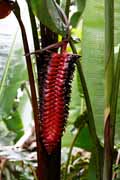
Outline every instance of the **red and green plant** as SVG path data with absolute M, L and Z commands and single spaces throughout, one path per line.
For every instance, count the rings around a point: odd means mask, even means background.
M 114 56 L 114 47 L 117 43 L 118 48 L 120 43 L 113 38 L 119 37 L 120 29 L 114 28 L 114 19 L 117 27 L 118 27 L 117 17 L 119 20 L 119 14 L 116 15 L 118 4 L 112 0 L 107 0 L 100 2 L 81 0 L 74 1 L 66 0 L 65 2 L 61 0 L 26 0 L 30 17 L 32 33 L 34 48 L 34 52 L 30 52 L 29 44 L 25 26 L 22 19 L 20 7 L 18 1 L 0 0 L 0 19 L 7 17 L 10 13 L 12 11 L 17 19 L 21 32 L 28 74 L 30 89 L 30 94 L 28 93 L 31 99 L 36 138 L 37 162 L 37 173 L 34 177 L 41 180 L 53 180 L 60 179 L 61 143 L 61 138 L 66 128 L 66 123 L 70 123 L 67 120 L 70 107 L 70 97 L 75 98 L 75 95 L 71 94 L 71 89 L 74 91 L 75 87 L 72 88 L 73 72 L 77 78 L 73 82 L 77 82 L 78 90 L 73 92 L 81 96 L 77 96 L 79 108 L 78 114 L 76 112 L 74 127 L 78 130 L 72 142 L 68 156 L 62 179 L 69 179 L 68 167 L 71 159 L 72 150 L 74 145 L 77 145 L 91 152 L 90 164 L 85 165 L 86 175 L 85 173 L 86 179 L 105 180 L 115 180 L 117 173 L 113 171 L 113 166 L 115 162 L 117 150 L 114 146 L 119 144 L 115 142 L 115 135 L 119 135 L 115 130 L 116 123 L 119 118 L 119 112 L 117 112 L 117 103 L 119 103 L 120 53 L 119 47 L 117 53 L 118 58 Z M 82 42 L 77 43 L 77 38 L 73 38 L 73 31 L 77 26 L 81 22 L 83 29 L 78 26 L 83 33 L 81 37 Z M 72 6 L 72 2 L 78 8 L 76 13 L 70 15 L 70 9 Z M 11 127 L 6 117 L 1 116 L 8 127 Z M 17 138 L 14 143 L 17 143 L 17 140 L 21 138 L 22 134 L 20 134 Z M 33 65 L 32 55 L 34 55 L 35 65 Z M 119 159 L 117 158 L 116 166 L 119 166 Z M 21 90 L 25 88 L 25 84 L 23 82 Z M 13 111 L 11 115 L 13 118 L 16 114 Z M 87 137 L 87 146 L 85 143 L 85 137 Z M 103 16 L 103 9 L 105 9 L 105 16 Z M 1 86 L 3 88 L 4 77 Z M 105 52 L 105 58 L 103 58 L 104 50 Z M 78 51 L 81 46 L 82 50 Z M 105 78 L 103 75 L 105 70 Z M 33 169 L 33 174 L 36 174 Z M 114 3 L 116 6 L 114 9 Z M 73 51 L 71 53 L 67 51 Z M 0 90 L 0 96 L 2 91 Z M 72 178 L 77 178 L 76 176 Z

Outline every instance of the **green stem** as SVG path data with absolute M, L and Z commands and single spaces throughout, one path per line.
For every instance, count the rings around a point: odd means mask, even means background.
M 38 180 L 35 169 L 34 168 L 32 165 L 29 165 L 29 167 L 33 175 L 35 180 Z
M 114 71 L 114 0 L 105 0 L 105 108 L 109 108 L 110 106 L 111 97 L 112 87 Z
M 38 35 L 36 22 L 35 17 L 32 10 L 31 5 L 29 0 L 25 0 L 27 1 L 29 13 L 30 19 L 32 30 L 32 34 L 34 45 L 35 52 L 39 50 L 40 50 L 40 45 Z M 37 74 L 38 74 L 41 61 L 40 54 L 33 53 L 35 54 L 35 55 L 37 67 Z M 35 66 L 34 68 L 34 73 L 35 71 Z M 37 79 L 37 76 L 34 77 Z M 33 74 L 36 75 L 36 73 Z M 39 77 L 38 80 L 39 82 Z M 37 85 L 38 87 L 38 84 Z
M 57 3 L 60 4 L 60 0 L 56 0 Z
M 70 8 L 71 0 L 66 0 L 65 13 L 68 19 L 69 19 L 69 14 Z
M 64 180 L 67 180 L 67 173 L 70 160 L 72 152 L 72 150 L 79 135 L 81 130 L 84 126 L 86 122 L 86 119 L 84 119 L 82 123 L 80 125 L 74 138 L 71 144 L 70 149 L 68 155 L 68 157 L 65 169 Z
M 97 135 L 95 125 L 94 118 L 92 110 L 92 108 L 89 95 L 85 79 L 82 68 L 80 61 L 77 61 L 76 63 L 78 71 L 82 86 L 84 95 L 87 108 L 89 118 L 88 119 L 88 126 L 92 140 L 93 141 L 94 151 L 96 158 L 96 174 L 97 180 L 101 180 L 102 179 L 101 176 L 101 171 L 100 162 L 101 162 L 99 149 L 100 145 Z M 72 40 L 70 38 L 70 45 L 72 49 L 73 53 L 77 54 L 77 53 L 76 49 Z
M 110 118 L 111 122 L 110 120 L 111 135 L 110 138 L 111 136 L 110 142 L 112 151 L 112 155 L 114 155 L 114 141 L 115 133 L 116 117 L 117 108 L 118 94 L 119 90 L 120 76 L 120 47 L 119 50 L 117 61 L 115 74 L 114 78 L 112 91 L 111 104 L 111 111 Z M 112 161 L 113 163 L 113 158 Z
M 104 140 L 104 163 L 103 176 L 103 180 L 111 180 L 112 178 L 112 172 L 113 156 L 114 140 L 113 142 L 114 136 L 114 132 L 115 120 L 113 116 L 114 116 L 111 108 L 112 108 L 113 105 L 111 105 L 112 101 L 114 101 L 112 93 L 112 88 L 114 88 L 113 84 L 114 72 L 114 0 L 105 0 L 105 119 Z
M 30 18 L 32 29 L 33 38 L 35 51 L 38 50 L 40 50 L 39 38 L 38 37 L 37 27 L 34 14 L 33 13 L 31 8 L 30 1 L 28 0 L 26 0 L 28 5 L 28 7 Z M 36 55 L 35 53 L 36 57 L 36 63 L 37 61 L 36 65 L 38 63 L 40 59 L 39 54 Z

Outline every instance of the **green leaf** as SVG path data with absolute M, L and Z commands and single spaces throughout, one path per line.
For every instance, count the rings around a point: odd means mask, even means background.
M 11 131 L 15 133 L 16 134 L 16 138 L 14 140 L 16 143 L 18 139 L 19 141 L 20 138 L 24 133 L 22 121 L 20 114 L 19 115 L 18 111 L 14 111 L 16 112 L 11 113 L 8 117 L 4 118 L 3 119 L 9 131 Z
M 103 138 L 104 114 L 104 74 L 105 70 L 104 53 L 104 28 L 105 30 L 104 23 L 104 0 L 100 1 L 90 0 L 86 2 L 86 7 L 84 13 L 84 21 L 83 36 L 82 47 L 83 57 L 82 55 L 83 63 L 82 61 L 84 73 L 87 84 L 88 89 L 93 110 L 98 137 Z M 120 13 L 119 15 L 120 8 L 118 4 L 120 2 L 117 0 L 115 2 L 115 44 L 118 45 L 120 37 L 120 23 L 119 18 L 120 20 Z M 118 103 L 117 123 L 116 128 L 116 137 L 119 141 L 120 136 L 119 132 L 120 132 L 119 120 L 120 116 L 120 105 L 119 107 L 120 102 L 120 98 L 119 96 Z
M 120 10 L 119 1 L 117 1 L 119 0 L 115 1 L 115 46 L 119 46 L 117 45 L 120 44 Z M 120 118 L 120 88 L 119 90 L 119 94 L 118 97 L 119 95 L 118 100 L 117 110 L 117 114 L 116 129 L 116 142 L 120 142 L 120 132 L 119 134 L 120 130 L 120 120 L 119 122 Z M 117 61 L 118 53 L 117 51 L 116 58 L 116 63 Z
M 63 12 L 59 5 L 53 0 L 31 0 L 31 4 L 34 12 L 37 17 L 38 17 L 42 24 L 43 24 L 48 27 L 48 28 L 54 32 L 55 32 L 62 35 L 66 35 L 66 32 L 67 28 L 65 23 L 63 19 Z
M 120 11 L 119 0 L 116 0 L 115 3 L 114 7 L 115 5 L 115 45 L 118 45 L 120 42 Z
M 16 108 L 18 107 L 14 107 L 15 103 L 15 99 L 17 95 L 17 91 L 23 82 L 27 80 L 27 73 L 24 59 L 23 58 L 23 53 L 22 49 L 18 49 L 18 45 L 16 42 L 17 38 L 16 34 L 15 36 L 9 53 L 8 59 L 6 55 L 6 59 L 7 58 L 5 67 L 0 86 L 0 119 L 3 120 L 7 128 L 7 130 L 14 134 L 14 139 L 15 143 L 24 133 L 23 130 L 23 126 L 21 117 Z M 17 48 L 18 50 L 15 49 Z
M 63 137 L 62 140 L 62 147 L 65 147 L 63 146 L 68 147 L 69 147 L 74 137 L 74 136 L 71 131 L 73 127 L 74 126 L 68 125 L 70 126 L 67 126 Z
M 70 110 L 75 109 L 79 109 L 80 111 L 81 102 L 80 95 L 82 95 L 82 93 L 81 84 L 78 85 L 78 75 L 77 68 L 74 74 L 74 78 L 72 84 L 72 88 L 71 99 L 70 106 Z
M 15 49 L 13 54 L 11 50 L 11 52 L 8 58 L 4 72 L 3 78 L 1 82 L 0 91 L 0 117 L 5 116 L 9 114 L 11 110 L 13 105 L 13 101 L 17 94 L 17 89 L 20 87 L 21 83 L 27 80 L 27 74 L 26 70 L 25 63 L 22 57 L 23 51 L 19 50 L 15 51 Z
M 88 179 L 95 180 L 97 180 L 96 177 L 95 169 L 96 171 L 95 164 L 95 157 L 93 153 L 92 152 L 91 160 L 90 158 L 90 163 L 88 171 Z
M 70 20 L 70 25 L 71 23 L 72 27 L 76 27 L 78 25 L 81 15 L 82 14 L 78 11 L 76 12 L 72 15 L 72 16 Z
M 30 125 L 31 127 L 31 125 L 33 121 L 33 115 L 31 103 L 27 93 L 25 89 L 24 89 L 22 93 L 23 93 L 22 96 L 23 97 L 20 97 L 17 111 L 18 111 L 21 117 L 23 126 L 25 131 L 27 130 Z M 27 113 L 27 117 L 26 115 Z
M 78 116 L 74 123 L 75 128 L 79 128 L 80 124 L 83 123 L 84 119 L 86 123 L 88 120 L 88 113 L 89 112 L 85 111 L 83 113 Z
M 84 10 L 86 4 L 86 0 L 77 0 L 77 6 L 80 13 L 82 14 Z
M 95 163 L 96 159 L 94 158 L 96 158 L 94 152 L 94 151 L 93 149 L 91 157 L 88 171 L 88 175 L 87 179 L 92 180 L 97 180 L 96 174 L 95 170 L 96 172 L 96 164 Z M 103 165 L 103 149 L 101 146 L 99 150 L 100 152 L 101 160 L 100 164 L 101 162 L 101 168 Z
M 68 125 L 66 128 L 66 130 L 62 139 L 62 146 L 69 146 L 71 143 L 74 137 L 73 132 L 72 134 L 72 130 L 74 127 L 74 122 L 77 121 L 75 120 L 79 118 L 81 110 L 81 99 L 80 97 L 82 94 L 81 84 L 78 85 L 79 81 L 78 83 L 79 80 L 78 79 L 77 68 L 74 74 L 74 78 L 72 84 L 72 90 L 71 97 L 70 108 L 69 112 Z
M 91 151 L 93 147 L 92 141 L 89 133 L 88 126 L 87 126 L 83 128 L 80 132 L 75 144 L 75 146 L 82 148 L 88 151 Z
M 85 77 L 87 84 L 88 89 L 93 110 L 97 132 L 97 133 L 99 137 L 103 136 L 103 129 L 104 109 L 104 4 L 103 0 L 101 1 L 89 0 L 91 1 L 87 1 L 85 10 L 84 14 L 84 18 L 83 39 L 82 43 L 83 51 L 83 57 L 82 55 L 83 63 L 83 68 Z
M 3 121 L 0 121 L 0 145 L 1 147 L 7 145 L 12 145 L 15 138 L 16 138 L 16 134 L 10 131 L 6 128 L 6 126 Z
M 71 23 L 72 27 L 76 27 L 80 21 L 81 16 L 83 13 L 85 8 L 86 2 L 86 0 L 77 0 L 77 10 L 72 16 L 70 20 L 70 25 Z

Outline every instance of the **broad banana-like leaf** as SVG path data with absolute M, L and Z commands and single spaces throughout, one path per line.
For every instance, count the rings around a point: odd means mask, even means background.
M 57 1 L 51 0 L 31 0 L 31 4 L 34 12 L 37 17 L 38 17 L 42 24 L 43 24 L 48 27 L 48 28 L 54 32 L 58 33 L 59 34 L 65 35 L 66 33 L 67 27 L 64 20 L 64 15 L 63 15 L 64 13 L 62 9 L 60 7 L 56 2 Z
M 119 0 L 116 0 L 115 3 L 115 45 L 116 47 L 119 43 L 120 45 L 120 7 L 119 2 L 120 4 Z
M 20 84 L 26 80 L 27 80 L 27 73 L 24 59 L 23 58 L 23 51 L 20 49 L 16 51 L 16 47 L 18 47 L 19 48 L 17 40 L 17 36 L 13 37 L 12 35 L 7 35 L 6 32 L 4 34 L 0 34 L 1 38 L 2 41 L 3 39 L 2 45 L 0 42 L 0 46 L 4 46 L 3 47 L 0 52 L 0 64 L 2 68 L 0 72 L 1 72 L 0 75 L 1 80 L 0 83 L 0 119 L 2 123 L 3 121 L 7 128 L 10 132 L 14 132 L 14 141 L 16 141 L 24 134 L 23 129 L 23 122 L 21 118 L 21 114 L 17 111 L 17 107 L 16 109 L 13 109 L 15 101 L 14 101 L 17 94 L 17 92 L 18 88 L 22 85 Z M 4 39 L 2 37 L 3 35 Z M 3 139 L 4 141 L 4 136 Z M 8 45 L 9 43 L 9 47 Z
M 4 117 L 9 114 L 12 108 L 14 99 L 15 98 L 17 94 L 17 90 L 21 85 L 21 83 L 25 81 L 27 78 L 27 74 L 26 70 L 25 63 L 21 57 L 22 57 L 23 51 L 18 51 L 15 53 L 11 53 L 8 58 L 8 60 L 5 67 L 3 76 L 1 81 L 0 88 L 0 118 Z
M 120 11 L 119 0 L 115 1 L 115 47 L 116 47 L 118 47 L 120 44 Z M 117 115 L 116 130 L 116 140 L 119 141 L 120 139 L 120 89 L 119 92 L 118 102 L 117 109 Z M 115 49 L 115 57 L 117 57 L 118 53 L 118 51 L 116 51 L 116 48 Z
M 104 75 L 105 71 L 104 52 L 105 41 L 104 34 L 105 29 L 104 14 L 104 1 L 102 0 L 100 1 L 90 0 L 86 2 L 86 6 L 84 14 L 84 18 L 83 37 L 82 46 L 83 54 L 82 52 L 83 62 L 83 67 L 85 78 L 86 80 L 89 93 L 93 111 L 94 115 L 97 132 L 98 136 L 103 139 L 104 116 Z M 120 13 L 119 15 L 120 10 L 119 1 L 117 0 L 115 2 L 115 45 L 119 44 L 120 38 Z M 117 121 L 116 132 L 120 132 L 120 122 L 118 126 L 118 118 Z M 120 101 L 119 99 L 118 108 L 118 112 L 117 116 L 120 117 L 120 110 L 119 103 L 120 105 Z M 116 133 L 116 137 L 120 137 L 120 133 Z
M 103 134 L 103 129 L 104 109 L 104 0 L 100 1 L 90 0 L 91 1 L 87 1 L 86 6 L 84 17 L 83 42 L 82 44 L 83 48 L 83 68 L 86 80 L 89 93 L 92 106 L 96 125 L 97 131 L 97 132 L 99 136 Z

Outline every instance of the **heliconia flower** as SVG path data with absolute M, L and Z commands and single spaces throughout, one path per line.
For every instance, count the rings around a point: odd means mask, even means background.
M 8 4 L 7 0 L 3 0 L 1 1 L 0 2 L 0 19 L 2 19 L 8 16 L 11 12 L 11 10 Z
M 48 154 L 52 153 L 56 150 L 57 146 L 61 139 L 61 137 L 65 128 L 66 121 L 68 116 L 69 104 L 70 101 L 71 83 L 73 77 L 73 73 L 75 68 L 75 63 L 76 59 L 80 56 L 72 54 L 71 54 L 64 52 L 60 54 L 56 53 L 53 53 L 48 63 L 48 64 L 43 82 L 42 87 L 42 95 L 40 101 L 40 108 L 41 128 L 41 134 L 43 143 Z

